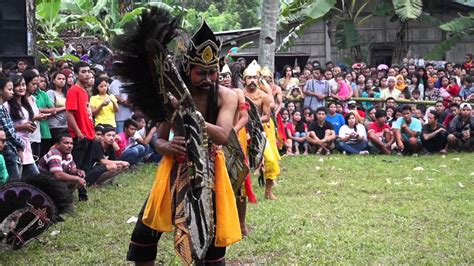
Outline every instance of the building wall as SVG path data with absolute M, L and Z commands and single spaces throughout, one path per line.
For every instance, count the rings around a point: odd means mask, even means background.
M 390 17 L 372 17 L 359 27 L 359 33 L 362 40 L 369 43 L 369 46 L 363 46 L 363 51 L 368 54 L 369 64 L 373 49 L 382 48 L 393 48 L 396 37 L 398 22 L 390 22 Z M 408 57 L 422 58 L 428 52 L 438 43 L 446 38 L 445 34 L 437 28 L 432 26 L 428 23 L 416 21 L 410 21 L 408 24 L 407 39 L 409 46 Z M 312 55 L 309 60 L 319 60 L 322 64 L 326 63 L 326 53 L 325 22 L 322 21 L 307 28 L 301 38 L 295 40 L 293 44 L 287 51 L 305 53 Z M 446 53 L 445 60 L 455 62 L 463 62 L 466 53 L 474 53 L 474 36 L 468 36 Z M 331 52 L 328 58 L 332 61 L 337 62 L 343 62 L 345 57 L 350 57 L 350 50 L 339 50 L 335 43 L 335 32 L 333 28 L 331 31 Z M 255 42 L 241 51 L 244 52 L 258 52 L 258 35 L 238 41 L 238 46 L 250 40 Z M 454 10 L 434 15 L 443 21 L 447 21 L 454 17 L 458 16 L 457 11 Z M 284 31 L 277 33 L 277 48 L 283 40 L 289 32 Z M 333 24 L 331 28 L 336 27 Z

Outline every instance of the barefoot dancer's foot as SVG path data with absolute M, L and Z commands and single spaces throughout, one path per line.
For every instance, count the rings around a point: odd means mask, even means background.
M 265 185 L 265 199 L 274 200 L 278 199 L 277 198 L 272 192 L 272 187 L 274 186 L 274 182 L 273 180 L 267 179 Z

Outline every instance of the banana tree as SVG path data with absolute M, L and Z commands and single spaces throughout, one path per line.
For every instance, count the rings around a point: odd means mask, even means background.
M 279 0 L 262 0 L 262 9 L 261 28 L 259 40 L 259 48 L 258 59 L 261 65 L 269 67 L 272 72 L 274 70 L 275 50 L 275 46 L 277 26 L 277 20 L 279 9 Z
M 367 9 L 371 0 L 360 1 L 350 0 L 344 0 L 340 1 L 332 0 L 318 0 L 314 1 L 294 1 L 284 6 L 281 14 L 283 18 L 280 22 L 280 26 L 289 25 L 295 25 L 289 30 L 289 35 L 285 37 L 282 43 L 277 50 L 285 50 L 291 45 L 293 41 L 301 35 L 308 26 L 323 20 L 327 20 L 335 25 L 335 38 L 336 44 L 339 49 L 350 49 L 353 62 L 354 61 L 360 62 L 367 58 L 362 48 L 365 43 L 360 37 L 357 28 L 373 15 Z
M 336 4 L 337 0 L 296 0 L 289 3 L 286 2 L 282 2 L 282 7 L 279 20 L 277 26 L 279 30 L 290 26 L 289 33 L 282 41 L 276 51 L 286 51 L 293 43 L 297 39 L 303 34 L 307 27 L 324 20 L 328 17 L 329 13 Z
M 450 50 L 454 45 L 466 37 L 474 35 L 474 12 L 470 12 L 467 16 L 460 15 L 459 17 L 438 26 L 441 30 L 447 33 L 447 38 L 441 42 L 436 45 L 429 53 L 425 55 L 425 59 L 431 60 L 440 59 L 444 57 L 446 52 Z

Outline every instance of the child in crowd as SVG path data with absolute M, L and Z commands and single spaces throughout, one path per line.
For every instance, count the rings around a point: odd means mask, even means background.
M 90 99 L 90 104 L 93 114 L 95 118 L 95 125 L 100 124 L 107 124 L 116 127 L 115 114 L 119 111 L 119 107 L 116 99 L 114 95 L 109 94 L 108 86 L 109 88 L 108 78 L 98 78 L 93 87 L 92 92 L 93 95 Z

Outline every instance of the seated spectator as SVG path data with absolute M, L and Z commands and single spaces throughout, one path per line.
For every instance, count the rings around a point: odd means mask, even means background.
M 402 108 L 402 117 L 399 118 L 393 123 L 392 128 L 394 129 L 394 133 L 395 139 L 399 152 L 409 154 L 416 154 L 421 146 L 420 140 L 420 136 L 422 129 L 422 125 L 420 121 L 416 118 L 412 118 L 412 111 L 411 106 L 405 104 Z
M 397 105 L 395 99 L 392 97 L 388 97 L 385 101 L 385 107 L 388 108 L 395 108 L 393 109 L 397 108 Z
M 345 121 L 343 115 L 336 112 L 337 110 L 337 106 L 335 102 L 330 102 L 328 105 L 328 113 L 326 117 L 326 121 L 330 122 L 333 126 L 336 135 L 340 134 L 339 133 L 339 130 L 341 126 L 345 124 Z
M 9 178 L 9 177 L 5 161 L 3 154 L 0 153 L 0 185 L 1 185 L 7 182 Z M 0 130 L 0 152 L 2 152 L 4 147 L 5 147 L 7 141 L 5 132 L 2 130 Z
M 375 121 L 369 125 L 368 136 L 369 142 L 369 146 L 373 148 L 374 152 L 379 151 L 387 155 L 391 153 L 391 145 L 393 144 L 394 140 L 390 127 L 387 122 L 387 112 L 381 109 L 375 112 Z
M 450 112 L 449 113 L 446 117 L 443 122 L 444 127 L 447 129 L 449 129 L 450 124 L 454 117 L 458 116 L 460 112 L 460 105 L 457 103 L 454 102 L 450 104 L 449 109 Z
M 85 179 L 85 172 L 77 168 L 72 156 L 73 140 L 69 135 L 65 134 L 58 137 L 56 144 L 39 160 L 38 167 L 41 173 L 46 175 L 53 180 L 48 181 L 50 188 L 54 187 L 56 193 L 50 193 L 51 196 L 61 198 L 58 208 L 60 213 L 68 209 L 72 209 L 72 191 L 77 188 L 84 187 L 86 183 Z M 58 195 L 58 193 L 68 193 L 68 195 Z M 54 203 L 58 204 L 57 199 Z
M 289 155 L 293 154 L 292 150 L 295 149 L 295 155 L 300 155 L 300 146 L 303 145 L 304 147 L 304 155 L 308 155 L 308 149 L 309 145 L 306 140 L 306 138 L 308 131 L 307 124 L 302 121 L 301 112 L 296 110 L 293 114 L 292 122 L 287 124 L 286 129 L 287 134 L 288 138 L 292 140 L 293 147 L 290 146 L 290 149 L 287 149 L 287 154 Z
M 420 121 L 423 125 L 427 123 L 426 119 L 425 118 L 425 114 L 427 113 L 426 106 L 422 104 L 418 104 L 415 106 L 414 113 L 414 117 L 420 120 Z
M 339 150 L 348 154 L 361 154 L 365 155 L 370 153 L 367 150 L 368 143 L 367 138 L 365 127 L 361 124 L 356 122 L 355 114 L 350 112 L 345 117 L 346 124 L 341 127 L 338 135 L 339 139 L 336 143 L 336 146 Z
M 454 118 L 451 122 L 449 129 L 448 141 L 450 147 L 456 147 L 460 151 L 473 151 L 474 147 L 474 117 L 471 113 L 472 109 L 471 105 L 468 103 L 462 103 L 460 106 L 460 114 Z
M 102 185 L 106 182 L 110 181 L 116 176 L 121 173 L 128 169 L 130 164 L 125 161 L 116 160 L 114 146 L 115 134 L 115 128 L 109 125 L 104 125 L 102 131 L 103 137 L 101 141 L 94 141 L 92 153 L 92 168 L 87 171 L 86 176 L 86 180 L 88 185 Z
M 93 95 L 90 99 L 90 104 L 93 114 L 95 118 L 95 125 L 100 124 L 107 124 L 116 127 L 115 114 L 119 111 L 119 107 L 116 99 L 114 95 L 109 94 L 108 87 L 108 78 L 98 78 L 93 88 L 92 93 Z
M 438 114 L 437 118 L 438 120 L 437 122 L 442 124 L 447 115 L 443 101 L 439 100 L 438 100 L 435 105 L 435 109 L 437 114 Z
M 395 108 L 391 107 L 389 107 L 385 108 L 385 109 L 387 117 L 387 122 L 390 127 L 392 123 L 392 122 L 396 120 L 394 117 L 395 117 Z
M 345 113 L 344 109 L 344 105 L 340 102 L 336 102 L 336 111 L 337 113 L 342 115 L 344 118 Z
M 357 123 L 363 123 L 365 119 L 366 115 L 364 111 L 359 109 L 357 105 L 357 102 L 353 100 L 350 100 L 348 103 L 348 113 L 351 112 L 355 115 Z
M 365 117 L 364 122 L 364 126 L 368 129 L 371 123 L 375 122 L 376 118 L 375 115 L 376 111 L 377 111 L 375 107 L 370 107 L 367 112 L 369 114 Z
M 311 148 L 315 150 L 317 155 L 325 154 L 329 155 L 334 148 L 334 144 L 333 142 L 336 138 L 336 136 L 332 124 L 326 121 L 326 116 L 327 110 L 323 107 L 319 107 L 316 111 L 316 120 L 309 125 L 308 130 L 307 140 L 311 146 Z
M 153 136 L 156 131 L 156 127 L 152 127 L 150 131 L 144 139 L 137 130 L 139 126 L 137 122 L 132 119 L 127 119 L 124 124 L 124 132 L 119 133 L 116 137 L 116 141 L 120 149 L 116 153 L 119 157 L 119 159 L 127 162 L 133 165 L 138 163 L 144 160 L 147 153 L 150 153 L 148 146 Z
M 439 114 L 435 111 L 430 111 L 427 115 L 427 124 L 423 125 L 422 136 L 422 146 L 428 153 L 432 153 L 439 152 L 442 154 L 447 154 L 447 139 L 448 133 L 446 129 L 442 124 L 438 122 L 438 118 Z
M 361 97 L 366 98 L 380 98 L 381 94 L 380 92 L 374 90 L 373 81 L 372 79 L 368 79 L 365 86 L 364 90 L 361 95 Z M 362 107 L 363 105 L 364 110 L 367 110 L 373 107 L 374 107 L 374 103 L 370 102 L 362 102 Z

